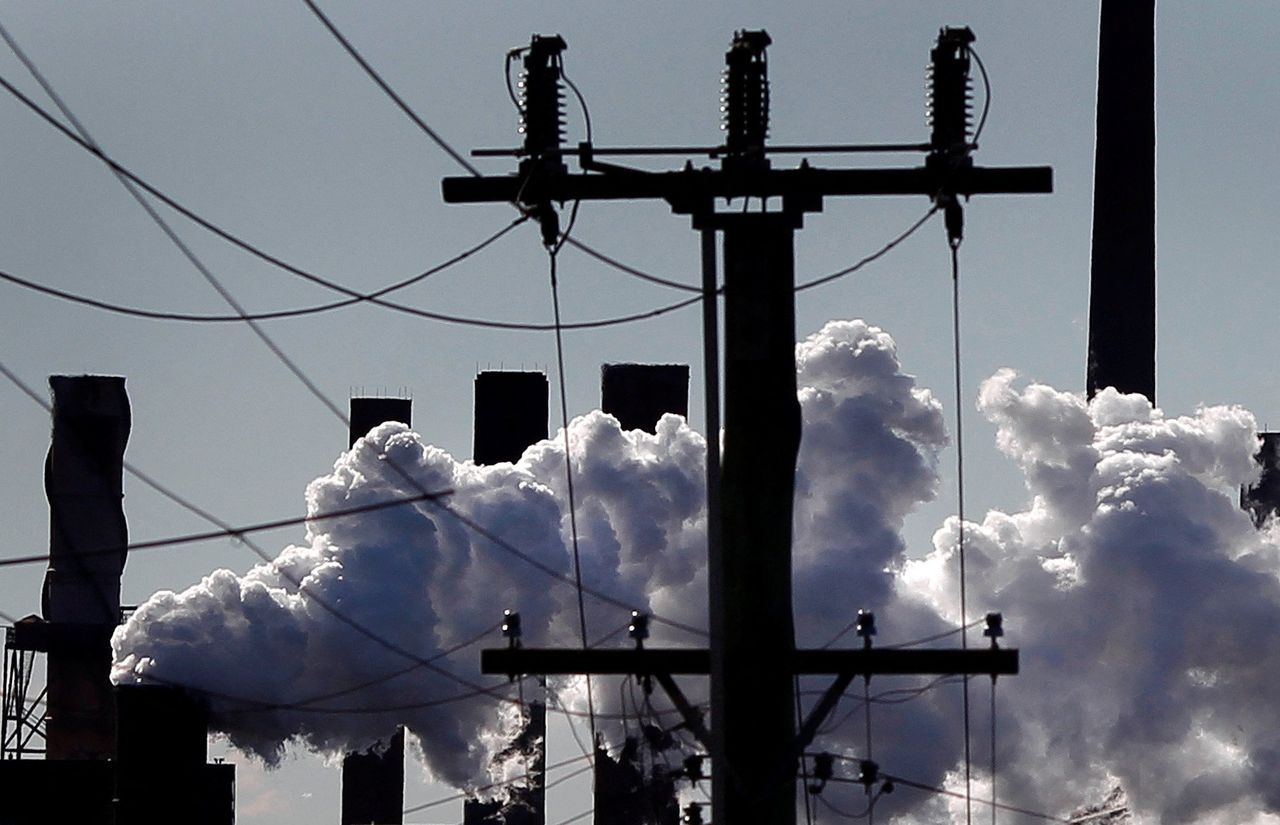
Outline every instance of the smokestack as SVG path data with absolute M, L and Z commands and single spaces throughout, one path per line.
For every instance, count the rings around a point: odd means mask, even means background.
M 545 373 L 518 371 L 483 371 L 476 376 L 474 387 L 473 461 L 483 465 L 518 461 L 525 448 L 548 437 L 548 383 Z
M 636 740 L 628 739 L 616 762 L 602 749 L 596 748 L 594 794 L 596 815 L 599 820 L 624 825 L 664 825 L 677 822 L 679 816 L 673 781 L 655 771 L 650 777 L 645 775 L 639 759 Z M 601 370 L 601 409 L 617 418 L 623 430 L 641 430 L 653 434 L 662 415 L 672 413 L 687 417 L 689 372 L 688 365 L 627 364 L 603 364 Z
M 341 825 L 400 825 L 403 821 L 404 755 L 404 728 L 398 728 L 383 751 L 374 748 L 364 752 L 347 754 L 343 760 L 341 790 Z M 411 400 L 375 397 L 355 397 L 350 399 L 349 414 L 349 447 L 374 428 L 389 421 L 395 421 L 411 427 Z
M 175 821 L 196 825 L 231 825 L 234 821 L 234 764 L 207 764 L 207 712 L 202 704 L 180 687 L 148 685 L 124 685 L 116 688 L 115 697 L 118 716 L 118 751 L 116 757 L 116 822 L 134 825 L 166 825 Z
M 50 507 L 50 560 L 42 591 L 42 612 L 48 623 L 47 702 L 46 754 L 49 759 L 110 759 L 115 753 L 114 705 L 109 678 L 111 662 L 109 638 L 120 619 L 120 581 L 126 558 L 127 527 L 122 506 L 123 457 L 132 421 L 123 377 L 91 376 L 51 376 L 49 380 L 53 403 L 52 439 L 45 466 L 45 488 Z
M 482 465 L 518 461 L 527 447 L 548 437 L 548 382 L 545 373 L 521 371 L 482 371 L 475 378 L 473 460 Z M 546 708 L 544 701 L 529 702 L 527 722 L 507 750 L 508 754 L 522 753 L 527 776 L 527 787 L 511 789 L 507 800 L 482 801 L 471 799 L 464 801 L 464 825 L 543 825 L 545 821 Z M 539 684 L 545 686 L 545 680 L 539 679 Z
M 349 403 L 349 447 L 354 445 L 356 440 L 366 435 L 369 431 L 382 424 L 391 421 L 402 423 L 411 427 L 412 399 L 376 397 L 352 397 Z
M 656 432 L 656 424 L 663 414 L 672 413 L 687 417 L 688 401 L 689 367 L 685 365 L 629 364 L 606 364 L 602 366 L 601 395 L 602 410 L 618 419 L 623 430 L 643 430 L 652 434 Z
M 1089 398 L 1108 386 L 1126 393 L 1142 393 L 1155 404 L 1155 275 L 1155 0 L 1102 0 L 1100 12 L 1094 198 L 1087 376 Z
M 463 825 L 545 825 L 545 755 L 546 703 L 535 701 L 528 705 L 529 715 L 526 726 L 502 755 L 507 757 L 517 754 L 523 755 L 527 783 L 526 787 L 513 787 L 508 790 L 506 799 L 501 798 L 490 801 L 471 799 L 464 801 Z M 595 822 L 609 822 L 597 814 Z
M 1258 434 L 1263 441 L 1256 459 L 1261 466 L 1261 474 L 1258 481 L 1254 485 L 1243 488 L 1241 492 L 1241 507 L 1250 512 L 1256 527 L 1261 528 L 1265 522 L 1280 512 L 1280 432 L 1263 432 Z

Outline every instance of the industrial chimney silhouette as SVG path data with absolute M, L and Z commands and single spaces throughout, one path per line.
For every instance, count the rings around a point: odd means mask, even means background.
M 1155 0 L 1102 0 L 1100 10 L 1098 80 L 1087 372 L 1088 397 L 1109 386 L 1126 393 L 1142 393 L 1155 404 L 1156 286 L 1155 243 Z
M 483 465 L 517 461 L 527 447 L 548 437 L 548 382 L 545 373 L 533 371 L 482 371 L 476 375 L 474 386 L 473 461 Z
M 341 792 L 341 825 L 400 825 L 403 821 L 404 755 L 404 728 L 399 728 L 382 750 L 376 748 L 364 752 L 348 754 L 343 758 Z M 349 447 L 375 427 L 390 420 L 410 426 L 412 401 L 408 399 L 376 397 L 352 397 L 349 403 Z
M 657 422 L 663 414 L 670 413 L 688 417 L 688 400 L 689 366 L 679 364 L 626 364 L 603 364 L 601 372 L 601 409 L 618 419 L 623 430 L 639 429 L 651 433 L 655 432 Z
M 110 635 L 120 620 L 120 582 L 126 558 L 127 528 L 122 503 L 123 457 L 131 426 L 131 413 L 123 376 L 52 376 L 49 380 L 53 401 L 52 441 L 45 465 L 45 486 L 50 508 L 50 560 L 42 591 L 42 613 L 49 626 L 46 756 L 50 759 L 109 759 L 115 755 L 115 712 L 110 680 Z
M 548 437 L 548 382 L 545 373 L 525 371 L 484 371 L 477 374 L 474 387 L 473 459 L 478 465 L 518 461 L 525 448 Z M 527 778 L 525 786 L 510 789 L 509 799 L 488 801 L 469 799 L 463 803 L 464 825 L 543 825 L 545 821 L 546 701 L 529 701 L 524 727 L 508 747 L 509 752 L 523 754 Z

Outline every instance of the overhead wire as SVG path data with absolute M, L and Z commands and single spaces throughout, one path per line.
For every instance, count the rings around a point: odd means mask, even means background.
M 834 278 L 855 270 L 857 268 L 873 260 L 886 252 L 906 237 L 923 223 L 930 215 L 926 215 L 904 235 L 892 242 L 889 246 L 882 250 L 874 256 L 860 262 L 850 269 L 841 271 L 840 273 L 834 273 L 833 276 L 826 276 L 826 277 L 810 283 L 801 285 L 797 290 L 804 289 L 824 283 Z M 349 45 L 333 27 L 331 23 L 327 20 L 315 5 L 308 0 L 304 0 L 307 4 L 322 19 L 334 35 L 344 42 L 348 49 L 352 54 L 366 69 L 368 71 L 376 77 L 376 73 L 372 72 L 372 71 L 354 49 L 349 46 Z M 430 131 L 429 127 L 426 127 L 426 124 L 421 122 L 395 94 L 385 84 L 380 82 L 379 85 L 401 105 L 401 108 L 405 110 L 407 114 L 414 118 L 417 123 L 427 131 L 434 136 L 434 133 Z M 558 335 L 564 329 L 575 328 L 571 325 L 561 324 L 559 319 L 557 316 L 557 321 L 554 327 Z M 313 391 L 322 402 L 326 402 L 340 417 L 343 417 L 340 411 L 337 410 L 336 407 L 332 407 L 332 403 L 327 401 L 322 395 L 318 393 L 318 389 Z M 228 293 L 224 297 L 235 308 L 240 309 Z M 144 207 L 148 209 L 149 212 L 153 212 L 149 205 L 135 193 L 135 197 L 139 197 L 140 203 L 143 203 Z M 307 378 L 298 371 L 295 370 L 295 374 L 305 383 L 307 383 Z M 462 160 L 454 153 L 450 149 L 450 153 L 455 156 L 455 160 L 458 160 L 466 166 L 470 166 L 466 162 Z M 97 154 L 105 160 L 109 160 L 103 155 L 99 149 L 95 153 Z M 244 318 L 245 313 L 236 319 L 238 320 L 251 320 L 245 317 Z M 644 317 L 652 317 L 652 313 L 646 313 Z M 116 167 L 110 161 L 108 165 L 112 165 L 113 169 Z M 579 590 L 579 597 L 581 600 L 581 595 L 583 591 Z M 276 352 L 278 356 L 283 356 L 283 353 Z M 479 174 L 473 168 L 473 174 Z M 566 446 L 566 460 L 568 460 L 567 450 Z M 584 632 L 584 644 L 586 643 L 585 634 Z M 437 141 L 442 143 L 437 136 Z M 694 301 L 700 300 L 696 298 L 692 300 Z M 674 304 L 672 308 L 677 308 Z M 272 346 L 269 342 L 267 346 Z M 573 91 L 577 92 L 576 87 Z M 176 238 L 174 242 L 178 242 Z M 276 350 L 272 347 L 274 352 Z M 286 359 L 286 366 L 288 363 Z
M 265 251 L 208 220 L 158 189 L 65 126 L 1 75 L 0 86 L 65 136 L 96 157 L 114 172 L 122 175 L 142 190 L 184 217 L 242 250 L 277 268 L 353 299 L 352 303 L 363 301 L 390 310 L 435 321 L 480 328 L 531 331 L 553 331 L 553 324 L 497 320 L 431 311 L 370 296 L 315 274 Z M 697 303 L 697 297 L 651 309 L 603 319 L 562 323 L 563 330 L 597 329 L 638 322 L 661 316 Z M 237 320 L 258 320 L 259 314 L 265 321 L 277 316 L 272 313 L 245 313 L 245 317 L 235 316 Z M 19 283 L 12 277 L 9 282 Z
M 553 324 L 498 320 L 432 311 L 384 300 L 381 296 L 422 279 L 439 270 L 429 270 L 372 293 L 362 293 L 323 277 L 265 251 L 205 218 L 154 186 L 59 122 L 1 75 L 0 86 L 66 137 L 97 158 L 115 173 L 122 175 L 142 190 L 192 222 L 245 252 L 281 270 L 348 297 L 349 300 L 297 309 L 228 316 L 152 311 L 118 305 L 54 289 L 8 273 L 0 274 L 0 279 L 54 296 L 118 313 L 165 320 L 200 322 L 230 322 L 240 320 L 269 320 L 326 311 L 361 302 L 365 302 L 393 311 L 439 322 L 480 328 L 522 331 L 553 331 Z M 563 322 L 560 327 L 565 331 L 607 328 L 651 319 L 691 306 L 700 300 L 703 290 L 650 274 L 616 260 L 576 239 L 570 239 L 569 243 L 585 253 L 614 268 L 645 280 L 685 291 L 697 291 L 699 296 L 648 310 L 599 319 Z M 798 285 L 796 291 L 805 291 L 853 273 L 881 257 L 915 233 L 934 212 L 935 208 L 884 247 L 846 268 Z M 529 217 L 522 214 L 514 222 L 521 223 Z
M 249 525 L 124 544 L 77 552 L 77 557 L 88 557 L 136 552 L 143 550 L 173 547 L 224 538 L 240 539 L 246 534 L 268 531 L 366 513 L 374 512 L 451 495 L 452 489 L 400 498 L 285 519 L 281 519 Z M 0 558 L 0 567 L 5 567 L 47 562 L 52 558 L 49 553 L 14 557 Z
M 962 650 L 967 650 L 967 596 L 965 530 L 965 499 L 963 433 L 963 394 L 961 364 L 960 304 L 958 251 L 960 244 L 959 237 L 953 236 L 949 243 L 951 253 L 954 367 L 955 376 L 957 480 L 957 537 L 959 572 L 959 595 L 962 630 L 960 636 Z M 972 767 L 969 677 L 966 673 L 962 679 L 965 774 L 966 796 L 972 796 Z M 966 802 L 966 823 L 972 823 L 972 804 Z
M 401 814 L 412 814 L 448 803 L 475 797 L 479 793 L 505 787 L 537 777 L 533 774 L 526 773 L 522 775 L 477 787 L 471 790 L 408 807 L 402 810 Z M 547 766 L 544 770 L 548 772 L 583 761 L 583 756 L 574 756 Z M 578 775 L 578 772 L 574 772 L 569 776 Z
M 377 298 L 412 285 L 455 265 L 488 247 L 529 218 L 521 216 L 475 245 L 437 265 L 410 277 L 368 293 L 362 293 L 347 299 L 304 307 L 236 315 L 203 314 L 156 310 L 133 307 L 77 294 L 52 287 L 8 273 L 0 271 L 0 279 L 20 287 L 60 299 L 119 314 L 149 319 L 201 323 L 227 323 L 248 320 L 273 320 L 307 316 L 350 306 L 363 302 L 376 302 Z
M 982 620 L 976 620 L 963 627 L 957 627 L 928 636 L 888 645 L 878 645 L 877 647 L 884 649 L 904 649 L 940 640 L 960 633 L 966 628 L 972 628 L 980 624 Z M 825 643 L 821 645 L 821 649 L 828 649 L 855 628 L 858 621 L 856 617 Z
M 934 214 L 939 211 L 939 207 L 935 204 L 920 218 L 912 224 L 904 231 L 877 250 L 861 259 L 850 266 L 824 276 L 819 277 L 795 286 L 795 292 L 799 293 L 822 285 L 846 276 L 859 270 L 882 257 L 908 239 L 927 223 Z
M 577 219 L 580 202 L 575 199 L 567 226 L 557 242 L 548 246 L 549 277 L 553 308 L 554 336 L 564 452 L 566 485 L 570 523 L 572 554 L 581 643 L 585 650 L 588 646 L 588 633 L 585 606 L 577 515 L 567 401 L 567 388 L 557 266 L 559 253 L 571 235 Z M 568 79 L 564 71 L 562 55 L 555 58 L 560 78 L 569 83 L 578 98 L 586 124 L 587 140 L 591 140 L 591 124 L 588 107 L 580 92 Z M 585 674 L 588 712 L 592 746 L 598 744 L 591 673 Z
M 458 164 L 474 176 L 478 177 L 482 174 L 421 118 L 394 90 L 366 60 L 350 41 L 338 29 L 313 0 L 302 0 L 313 14 L 374 82 L 400 109 L 417 127 L 427 135 Z
M 1073 825 L 1094 817 L 1124 810 L 1125 806 L 1109 811 L 1085 815 L 1084 817 L 1064 818 L 1032 809 L 1003 803 L 993 799 L 974 798 L 973 801 L 1005 811 L 1022 814 L 1043 820 Z M 883 779 L 891 781 L 895 784 L 962 800 L 966 800 L 966 794 L 930 785 L 881 770 L 879 774 Z M 861 761 L 861 757 L 838 753 L 830 753 L 833 758 L 842 762 L 857 763 Z M 843 776 L 833 776 L 827 781 L 848 784 L 862 784 L 860 779 Z
M 246 315 L 243 309 L 212 274 L 194 255 L 169 227 L 166 223 L 132 186 L 128 186 L 126 181 L 132 182 L 134 178 L 109 159 L 71 112 L 33 63 L 23 55 L 11 37 L 6 36 L 6 41 L 22 58 L 23 62 L 54 101 L 76 128 L 77 134 L 67 129 L 1 78 L 0 82 L 16 94 L 30 106 L 36 109 L 49 122 L 106 162 L 118 176 L 124 175 L 120 182 L 125 183 L 130 192 L 150 215 L 179 247 L 215 288 L 240 316 Z M 324 395 L 314 383 L 274 342 L 252 319 L 242 318 L 268 347 L 290 370 L 318 400 L 345 424 L 349 425 L 349 419 L 333 402 Z M 518 551 L 512 546 L 487 530 L 483 530 L 473 520 L 465 518 L 454 509 L 435 501 L 428 499 L 428 503 L 435 505 L 469 528 L 508 551 L 516 551 L 516 555 L 528 561 L 532 561 L 531 557 Z M 412 485 L 421 487 L 392 461 L 388 461 L 388 466 L 402 475 Z M 202 510 L 198 513 L 226 530 L 230 526 L 219 522 Z M 46 406 L 44 401 L 35 393 L 24 387 L 27 394 L 43 406 Z M 264 555 L 265 551 L 246 541 L 245 542 L 268 562 L 270 558 Z M 165 493 L 169 497 L 192 510 L 188 503 Z M 686 625 L 665 621 L 670 625 L 691 629 Z M 18 377 L 6 370 L 6 376 L 13 380 Z M 688 304 L 698 302 L 699 297 L 683 303 Z M 346 288 L 330 284 L 333 287 L 349 292 Z M 605 601 L 615 603 L 621 601 L 606 598 Z M 540 569 L 551 570 L 542 565 L 534 565 Z M 543 325 L 550 329 L 554 329 L 556 325 Z M 655 615 L 654 621 L 664 621 Z M 572 325 L 560 325 L 564 328 L 568 328 Z M 429 492 L 420 488 L 421 493 Z M 588 590 L 598 597 L 601 595 Z M 693 629 L 694 633 L 703 632 Z M 335 29 L 335 36 L 340 36 Z M 146 190 L 154 194 L 150 188 Z M 474 689 L 475 685 L 467 685 Z M 332 23 L 326 24 L 332 28 Z
M 498 688 L 484 687 L 457 675 L 381 636 L 360 622 L 348 616 L 317 594 L 295 575 L 283 568 L 275 567 L 280 576 L 292 585 L 297 591 L 340 622 L 376 644 L 390 651 L 475 691 L 492 695 Z M 125 470 L 153 489 L 192 512 L 213 523 L 224 530 L 234 529 L 230 524 L 193 504 L 138 470 L 126 461 L 124 465 Z M 52 412 L 51 406 L 5 365 L 0 361 L 0 373 L 48 412 Z M 274 565 L 274 560 L 262 547 L 246 536 L 240 540 L 266 563 Z M 423 499 L 429 503 L 435 503 L 430 499 Z

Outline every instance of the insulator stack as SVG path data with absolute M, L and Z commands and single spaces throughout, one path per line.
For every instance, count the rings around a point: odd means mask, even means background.
M 522 115 L 520 131 L 524 136 L 524 150 L 529 157 L 540 158 L 551 154 L 553 159 L 558 160 L 554 153 L 560 149 L 565 137 L 565 95 L 561 79 L 560 56 L 567 43 L 559 36 L 544 36 L 534 35 L 524 58 L 524 68 L 520 84 L 522 100 Z
M 766 49 L 772 42 L 766 31 L 737 31 L 726 55 L 726 69 L 723 74 L 722 113 L 723 117 L 722 128 L 726 132 L 725 144 L 730 158 L 754 157 L 763 162 L 763 146 L 768 134 L 769 118 L 769 87 L 767 73 Z
M 928 74 L 928 118 L 931 129 L 931 145 L 933 154 L 954 160 L 966 157 L 971 149 L 970 142 L 973 94 L 970 73 L 970 45 L 976 38 L 968 27 L 958 28 L 947 27 L 941 30 L 935 47 L 931 52 L 931 63 Z

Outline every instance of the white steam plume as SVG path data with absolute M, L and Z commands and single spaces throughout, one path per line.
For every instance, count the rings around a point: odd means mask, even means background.
M 1018 388 L 1013 374 L 1004 370 L 984 384 L 979 407 L 998 429 L 998 446 L 1024 471 L 1031 502 L 1023 512 L 993 512 L 965 529 L 972 618 L 992 609 L 1005 613 L 1009 645 L 1022 648 L 1021 674 L 1000 680 L 999 797 L 1009 803 L 1061 815 L 1087 802 L 1103 804 L 1117 784 L 1143 822 L 1280 823 L 1280 796 L 1272 779 L 1280 765 L 1280 692 L 1270 680 L 1280 661 L 1280 555 L 1274 531 L 1258 533 L 1236 503 L 1238 486 L 1254 478 L 1257 440 L 1252 416 L 1238 408 L 1212 407 L 1169 419 L 1140 397 L 1104 392 L 1093 402 L 1037 384 Z M 425 502 L 313 524 L 304 543 L 241 576 L 219 570 L 183 593 L 154 595 L 115 637 L 117 681 L 156 679 L 194 685 L 210 693 L 217 726 L 242 747 L 274 760 L 291 741 L 331 754 L 368 745 L 404 723 L 418 736 L 428 768 L 459 787 L 478 784 L 511 728 L 485 696 L 434 707 L 407 707 L 468 690 L 424 668 L 315 704 L 363 712 L 313 714 L 286 705 L 400 671 L 411 664 L 340 623 L 289 583 L 293 576 L 350 617 L 420 657 L 431 657 L 490 628 L 505 606 L 521 610 L 527 644 L 579 645 L 575 591 L 505 553 Z M 827 642 L 861 606 L 876 609 L 884 642 L 932 635 L 958 623 L 954 518 L 937 531 L 928 557 L 908 560 L 900 534 L 904 516 L 937 492 L 937 458 L 946 441 L 940 404 L 902 372 L 890 336 L 861 322 L 832 322 L 796 348 L 804 430 L 797 479 L 794 556 L 798 642 L 809 647 Z M 584 579 L 588 586 L 686 624 L 705 626 L 704 441 L 679 418 L 665 417 L 656 436 L 619 430 L 613 418 L 596 412 L 569 425 Z M 387 456 L 427 489 L 454 488 L 450 505 L 563 575 L 572 577 L 561 435 L 532 446 L 516 465 L 480 467 L 453 459 L 397 425 L 385 425 L 361 441 L 308 489 L 308 509 L 317 513 L 419 492 L 388 466 Z M 874 757 L 884 771 L 936 786 L 964 787 L 959 687 L 943 683 L 900 706 L 879 702 L 873 709 Z M 902 786 L 879 801 L 882 822 L 964 821 L 954 801 Z M 853 757 L 865 755 L 861 705 L 847 698 L 815 745 Z M 973 681 L 975 792 L 987 789 L 986 678 Z M 593 638 L 626 624 L 625 610 L 587 598 Z M 478 673 L 474 646 L 438 663 L 468 681 L 502 684 Z M 846 811 L 859 807 L 862 788 L 832 783 L 825 792 Z M 219 694 L 247 696 L 287 706 L 253 714 Z M 701 644 L 705 641 L 654 623 L 655 643 Z M 871 681 L 871 693 L 924 684 L 885 676 Z M 597 708 L 618 711 L 616 684 L 597 690 Z

